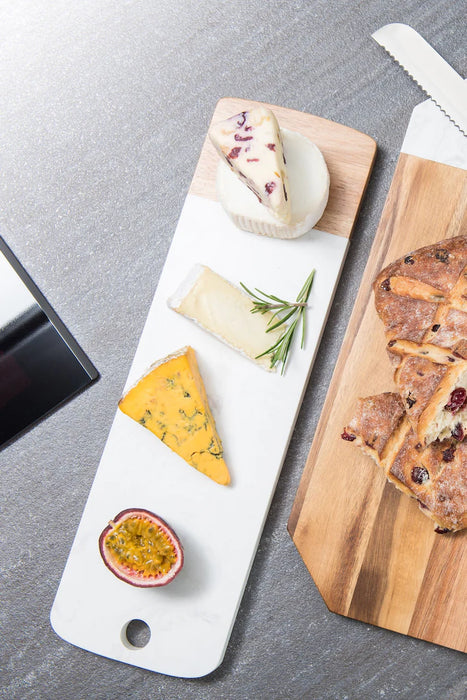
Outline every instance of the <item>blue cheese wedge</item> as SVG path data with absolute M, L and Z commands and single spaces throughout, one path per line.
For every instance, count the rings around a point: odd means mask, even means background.
M 262 205 L 278 220 L 286 224 L 290 221 L 291 213 L 288 189 L 287 169 L 283 151 L 281 132 L 276 118 L 272 111 L 265 107 L 259 106 L 212 125 L 209 134 L 212 142 L 226 164 L 247 187 L 251 190 Z
M 260 314 L 251 312 L 253 305 L 250 296 L 205 265 L 196 265 L 168 302 L 169 307 L 193 321 L 235 350 L 239 352 L 267 370 L 271 370 L 269 356 L 258 357 L 279 340 L 282 332 L 278 329 L 268 332 L 268 324 L 273 317 L 272 313 Z
M 217 431 L 197 362 L 194 350 L 188 346 L 154 363 L 143 377 L 123 396 L 119 403 L 120 410 L 157 436 L 160 440 L 188 463 L 218 483 L 225 485 L 230 483 L 229 471 L 224 461 L 222 443 Z
M 330 180 L 326 162 L 320 150 L 310 139 L 298 133 L 285 129 L 281 129 L 283 146 L 287 163 L 290 218 L 288 223 L 278 220 L 241 181 L 223 161 L 219 161 L 216 179 L 217 196 L 224 209 L 236 226 L 242 229 L 267 236 L 286 239 L 297 238 L 313 228 L 323 215 L 328 201 Z

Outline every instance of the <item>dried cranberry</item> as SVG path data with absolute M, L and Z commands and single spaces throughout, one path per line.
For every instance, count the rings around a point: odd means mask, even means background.
M 434 324 L 431 329 L 433 333 L 437 332 L 439 330 L 440 326 L 440 324 Z
M 276 145 L 273 143 L 268 143 L 267 146 L 267 148 L 271 150 L 271 151 L 275 151 L 276 149 Z
M 448 403 L 443 407 L 452 413 L 457 413 L 465 405 L 467 398 L 467 393 L 466 389 L 462 387 L 458 387 L 451 392 L 450 398 Z
M 464 438 L 464 431 L 462 425 L 459 423 L 452 429 L 451 434 L 453 438 L 461 442 Z
M 381 283 L 380 287 L 385 291 L 390 291 L 390 279 L 388 278 Z
M 238 121 L 237 119 L 237 124 L 239 128 L 243 126 L 245 124 L 246 118 L 246 112 L 244 111 L 238 115 L 239 117 Z
M 276 187 L 276 183 L 272 181 L 271 182 L 267 182 L 265 185 L 265 189 L 267 193 L 267 194 L 271 194 L 275 188 Z
M 253 136 L 247 136 L 243 137 L 239 134 L 235 134 L 233 138 L 237 141 L 248 141 L 253 139 Z
M 444 462 L 449 462 L 453 461 L 454 458 L 455 448 L 453 445 L 452 447 L 445 449 L 442 453 L 442 458 Z
M 448 528 L 442 528 L 439 526 L 437 526 L 434 531 L 438 534 L 444 534 L 450 532 L 450 529 Z
M 354 434 L 348 433 L 344 430 L 342 434 L 341 433 L 341 438 L 350 442 L 355 440 L 356 438 L 356 436 Z
M 228 155 L 229 159 L 233 159 L 237 158 L 241 150 L 241 147 L 233 147 Z
M 443 263 L 447 263 L 449 258 L 449 253 L 447 249 L 438 249 L 440 250 L 436 252 L 435 257 L 438 261 Z
M 429 473 L 424 467 L 416 466 L 411 470 L 411 477 L 413 482 L 418 484 L 422 484 L 429 479 Z
M 404 262 L 406 264 L 411 264 L 411 266 L 415 262 L 413 257 L 409 255 L 405 257 Z

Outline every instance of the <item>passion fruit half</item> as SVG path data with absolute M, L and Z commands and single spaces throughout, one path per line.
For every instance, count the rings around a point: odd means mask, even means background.
M 182 568 L 184 559 L 182 546 L 176 534 L 162 518 L 147 510 L 134 508 L 121 511 L 108 525 L 99 536 L 99 548 L 103 561 L 113 574 L 122 580 L 136 587 L 152 587 L 163 586 L 172 581 Z

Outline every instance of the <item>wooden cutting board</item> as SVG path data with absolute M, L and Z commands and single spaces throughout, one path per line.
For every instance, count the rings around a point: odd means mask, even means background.
M 459 650 L 467 651 L 467 531 L 444 535 L 435 534 L 430 520 L 421 513 L 416 502 L 395 489 L 372 460 L 339 436 L 352 415 L 357 398 L 394 389 L 391 366 L 386 356 L 383 327 L 374 308 L 372 281 L 385 265 L 411 250 L 450 237 L 467 233 L 467 171 L 401 153 L 322 413 L 288 524 L 289 531 L 329 609 L 346 616 Z

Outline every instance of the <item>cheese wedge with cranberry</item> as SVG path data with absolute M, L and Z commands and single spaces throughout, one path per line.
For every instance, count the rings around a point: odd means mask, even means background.
M 223 449 L 209 405 L 203 381 L 200 374 L 194 350 L 190 347 L 186 347 L 154 363 L 146 374 L 120 399 L 119 406 L 121 411 L 149 430 L 189 464 L 219 484 L 226 485 L 230 483 L 230 474 L 223 458 Z
M 228 165 L 244 183 L 272 213 L 280 221 L 287 224 L 292 216 L 288 192 L 288 179 L 280 129 L 276 118 L 272 111 L 263 106 L 257 106 L 213 125 L 209 133 L 212 143 Z
M 244 230 L 274 238 L 291 239 L 299 237 L 311 230 L 321 218 L 327 205 L 329 195 L 330 179 L 328 169 L 323 155 L 317 146 L 307 137 L 297 132 L 281 129 L 284 153 L 287 163 L 289 200 L 291 209 L 291 216 L 288 224 L 278 220 L 243 183 L 226 164 L 223 159 L 219 160 L 216 176 L 216 190 L 218 199 L 227 214 L 236 226 Z

